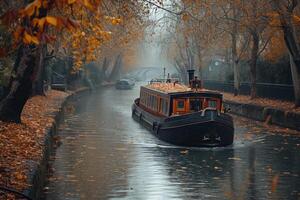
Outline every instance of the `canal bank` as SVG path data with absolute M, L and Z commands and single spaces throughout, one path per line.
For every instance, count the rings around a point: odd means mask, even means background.
M 84 88 L 73 92 L 69 92 L 51 91 L 47 92 L 46 96 L 39 96 L 31 98 L 26 104 L 22 116 L 22 124 L 4 123 L 0 121 L 0 173 L 0 199 L 14 199 L 17 197 L 21 197 L 23 195 L 13 195 L 19 192 L 32 199 L 39 199 L 43 189 L 48 171 L 48 163 L 51 152 L 55 146 L 56 140 L 57 128 L 66 111 L 66 106 L 68 102 L 83 95 L 90 90 Z
M 38 164 L 31 171 L 29 175 L 29 181 L 30 187 L 25 190 L 24 194 L 34 199 L 40 199 L 43 191 L 44 185 L 45 185 L 49 168 L 49 161 L 51 154 L 55 147 L 57 142 L 59 142 L 57 138 L 57 132 L 59 124 L 63 120 L 65 112 L 68 112 L 68 107 L 66 107 L 68 102 L 80 97 L 86 94 L 90 91 L 88 88 L 81 88 L 69 94 L 63 101 L 58 111 L 50 114 L 54 117 L 54 121 L 50 127 L 46 129 L 45 136 L 43 143 L 44 145 L 43 149 L 42 158 Z
M 241 95 L 236 97 L 228 93 L 224 93 L 224 103 L 225 107 L 230 108 L 230 113 L 241 116 L 258 121 L 264 122 L 268 124 L 278 125 L 279 126 L 296 130 L 300 131 L 300 108 L 294 108 L 293 104 L 292 102 L 269 99 L 263 98 L 259 98 L 251 100 L 249 96 Z

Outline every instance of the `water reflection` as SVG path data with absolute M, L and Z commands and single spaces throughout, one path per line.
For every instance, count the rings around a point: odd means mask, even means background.
M 157 139 L 131 118 L 130 106 L 135 96 L 138 96 L 138 90 L 119 91 L 112 89 L 105 89 L 100 93 L 78 100 L 75 113 L 69 115 L 60 128 L 61 145 L 57 150 L 52 166 L 54 168 L 45 191 L 45 199 L 161 199 L 277 199 L 297 199 L 299 195 L 300 181 L 299 177 L 300 171 L 300 162 L 299 158 L 300 152 L 300 138 L 296 136 L 274 135 L 263 129 L 259 129 L 256 124 L 252 125 L 250 121 L 240 122 L 240 118 L 235 117 L 236 125 L 236 139 L 233 146 L 222 148 L 182 148 L 169 145 Z

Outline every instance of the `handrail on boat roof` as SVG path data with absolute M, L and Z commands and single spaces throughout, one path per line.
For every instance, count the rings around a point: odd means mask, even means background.
M 149 81 L 149 84 L 156 83 L 180 83 L 180 79 L 178 78 L 169 78 L 165 79 L 161 78 L 155 78 L 157 79 L 153 79 Z

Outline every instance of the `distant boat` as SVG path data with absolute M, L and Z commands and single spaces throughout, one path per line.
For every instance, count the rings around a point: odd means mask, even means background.
M 115 85 L 116 89 L 131 89 L 133 88 L 135 84 L 134 81 L 133 81 L 129 79 L 120 79 L 122 80 L 118 80 Z
M 172 83 L 167 83 L 153 82 L 145 86 L 141 86 L 140 91 L 140 97 L 135 100 L 132 106 L 132 115 L 134 119 L 138 121 L 146 127 L 151 130 L 152 133 L 160 139 L 169 143 L 181 146 L 226 146 L 233 143 L 234 135 L 234 131 L 233 120 L 231 116 L 223 112 L 223 95 L 220 93 L 202 89 L 194 89 L 178 83 Z

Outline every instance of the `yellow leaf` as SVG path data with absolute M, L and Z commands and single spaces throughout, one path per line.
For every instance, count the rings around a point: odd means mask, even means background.
M 271 191 L 274 193 L 276 190 L 278 185 L 279 179 L 279 175 L 278 174 L 276 175 L 272 178 Z
M 46 18 L 47 23 L 48 23 L 54 26 L 57 26 L 58 22 L 57 24 L 57 18 L 56 17 L 48 16 Z
M 94 6 L 88 1 L 90 0 L 84 0 L 83 2 L 84 6 L 90 10 L 94 11 L 92 10 L 94 10 Z
M 39 39 L 35 36 L 30 35 L 30 34 L 25 31 L 24 34 L 23 38 L 23 42 L 26 44 L 34 43 L 35 44 L 39 44 Z
M 38 45 L 39 44 L 39 40 L 36 36 L 32 36 L 31 38 L 31 42 L 33 42 L 33 43 Z
M 68 0 L 68 4 L 72 4 L 76 2 L 76 0 Z
M 43 1 L 43 7 L 46 8 L 48 7 L 48 2 L 47 1 Z
M 120 24 L 121 20 L 119 19 L 113 18 L 111 22 L 113 25 L 117 25 Z
M 183 13 L 182 15 L 182 19 L 183 21 L 187 21 L 191 18 L 190 17 L 187 13 Z
M 24 13 L 28 16 L 29 16 L 29 17 L 33 15 L 35 10 L 35 6 L 31 4 L 30 4 L 24 9 Z
M 32 21 L 33 26 L 36 26 L 38 23 L 39 18 L 38 20 L 38 18 L 34 18 Z
M 281 25 L 281 23 L 279 19 L 278 18 L 274 18 L 270 21 L 270 25 L 273 26 L 277 27 Z
M 25 44 L 30 44 L 32 40 L 32 38 L 30 34 L 28 34 L 25 30 L 24 34 L 23 41 Z
M 41 30 L 42 29 L 43 29 L 46 19 L 45 18 L 41 18 L 40 20 L 39 18 L 38 25 Z
M 23 12 L 28 16 L 30 17 L 31 16 L 36 12 L 34 11 L 38 12 L 36 13 L 37 15 L 39 11 L 39 7 L 40 8 L 42 4 L 41 0 L 36 0 L 26 6 L 25 9 L 21 12 Z
M 24 30 L 24 28 L 20 26 L 18 27 L 17 27 L 15 32 L 14 33 L 14 38 L 17 40 L 19 40 L 21 35 L 23 34 Z
M 296 23 L 300 23 L 300 17 L 296 15 L 293 15 L 293 18 Z
M 39 9 L 42 5 L 42 0 L 36 0 L 33 2 L 37 9 Z

